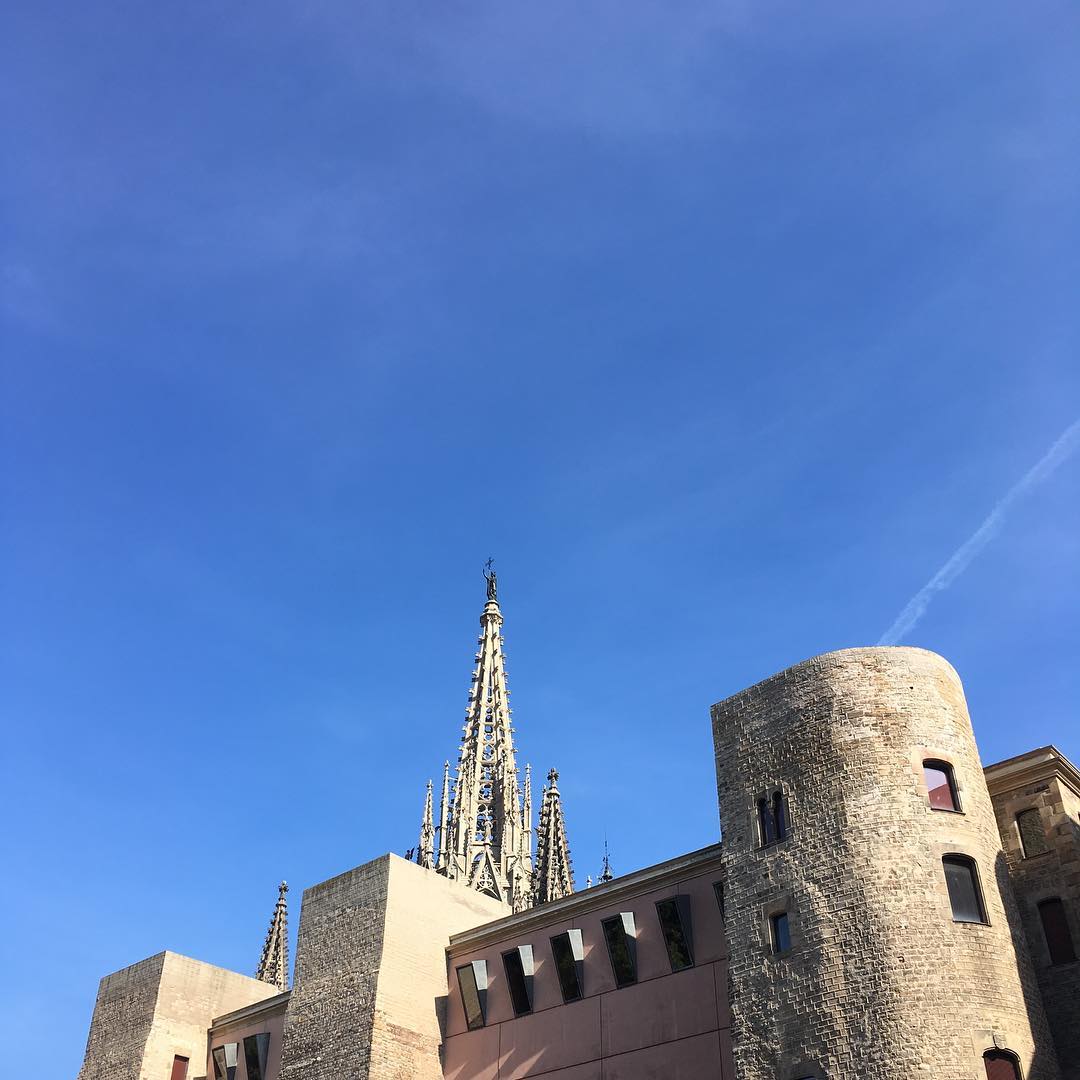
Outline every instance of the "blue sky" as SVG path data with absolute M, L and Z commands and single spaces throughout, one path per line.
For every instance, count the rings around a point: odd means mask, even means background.
M 281 876 L 290 879 L 294 930 L 302 888 L 414 839 L 425 782 L 456 749 L 488 555 L 497 558 L 520 749 L 538 772 L 559 765 L 578 879 L 597 871 L 606 834 L 619 872 L 714 841 L 717 831 L 709 704 L 816 652 L 878 642 L 929 585 L 902 640 L 944 653 L 962 674 L 985 761 L 1051 742 L 1079 759 L 1080 371 L 1076 309 L 1080 89 L 1076 6 L 981 3 L 883 5 L 614 0 L 484 5 L 54 3 L 15 1 L 3 17 L 2 296 L 2 694 L 7 998 L 0 1029 L 8 1045 L 48 1045 L 42 1077 L 75 1075 L 99 976 L 166 947 L 245 972 L 254 967 Z

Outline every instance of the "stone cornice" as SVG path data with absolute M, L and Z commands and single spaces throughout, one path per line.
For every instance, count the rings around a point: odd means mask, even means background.
M 1080 770 L 1052 744 L 985 767 L 984 773 L 991 795 L 1001 794 L 1049 779 L 1059 779 L 1080 798 Z
M 290 990 L 280 994 L 272 996 L 255 1003 L 222 1015 L 213 1019 L 211 1026 L 214 1030 L 250 1021 L 265 1014 L 283 1013 L 291 995 Z

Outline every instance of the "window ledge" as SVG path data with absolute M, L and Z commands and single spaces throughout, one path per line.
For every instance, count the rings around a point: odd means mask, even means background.
M 939 813 L 943 813 L 966 816 L 965 811 L 961 808 L 936 807 L 931 805 L 930 808 L 932 812 Z
M 777 840 L 770 841 L 764 844 L 759 844 L 756 849 L 758 851 L 770 851 L 788 843 L 792 840 L 792 834 L 789 832 L 784 838 Z

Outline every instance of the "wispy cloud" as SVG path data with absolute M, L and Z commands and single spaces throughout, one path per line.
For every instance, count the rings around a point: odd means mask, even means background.
M 975 532 L 952 555 L 930 580 L 913 596 L 878 642 L 879 645 L 893 645 L 905 637 L 919 622 L 936 594 L 944 591 L 956 580 L 997 534 L 1014 504 L 1034 488 L 1049 478 L 1080 446 L 1080 417 L 1066 429 L 1045 454 L 1001 499 Z

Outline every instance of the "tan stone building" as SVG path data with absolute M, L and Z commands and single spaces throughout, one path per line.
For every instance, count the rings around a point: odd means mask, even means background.
M 548 777 L 534 852 L 530 784 L 518 785 L 501 652 L 501 620 L 492 574 L 456 777 L 445 771 L 438 825 L 430 785 L 413 860 L 386 855 L 304 891 L 291 992 L 283 883 L 255 980 L 165 952 L 101 980 L 80 1080 L 525 1080 L 703 1080 L 1080 1080 L 1080 772 L 1051 746 L 983 769 L 957 673 L 937 655 L 913 648 L 858 648 L 812 658 L 720 702 L 712 710 L 722 842 L 575 892 L 556 774 Z

